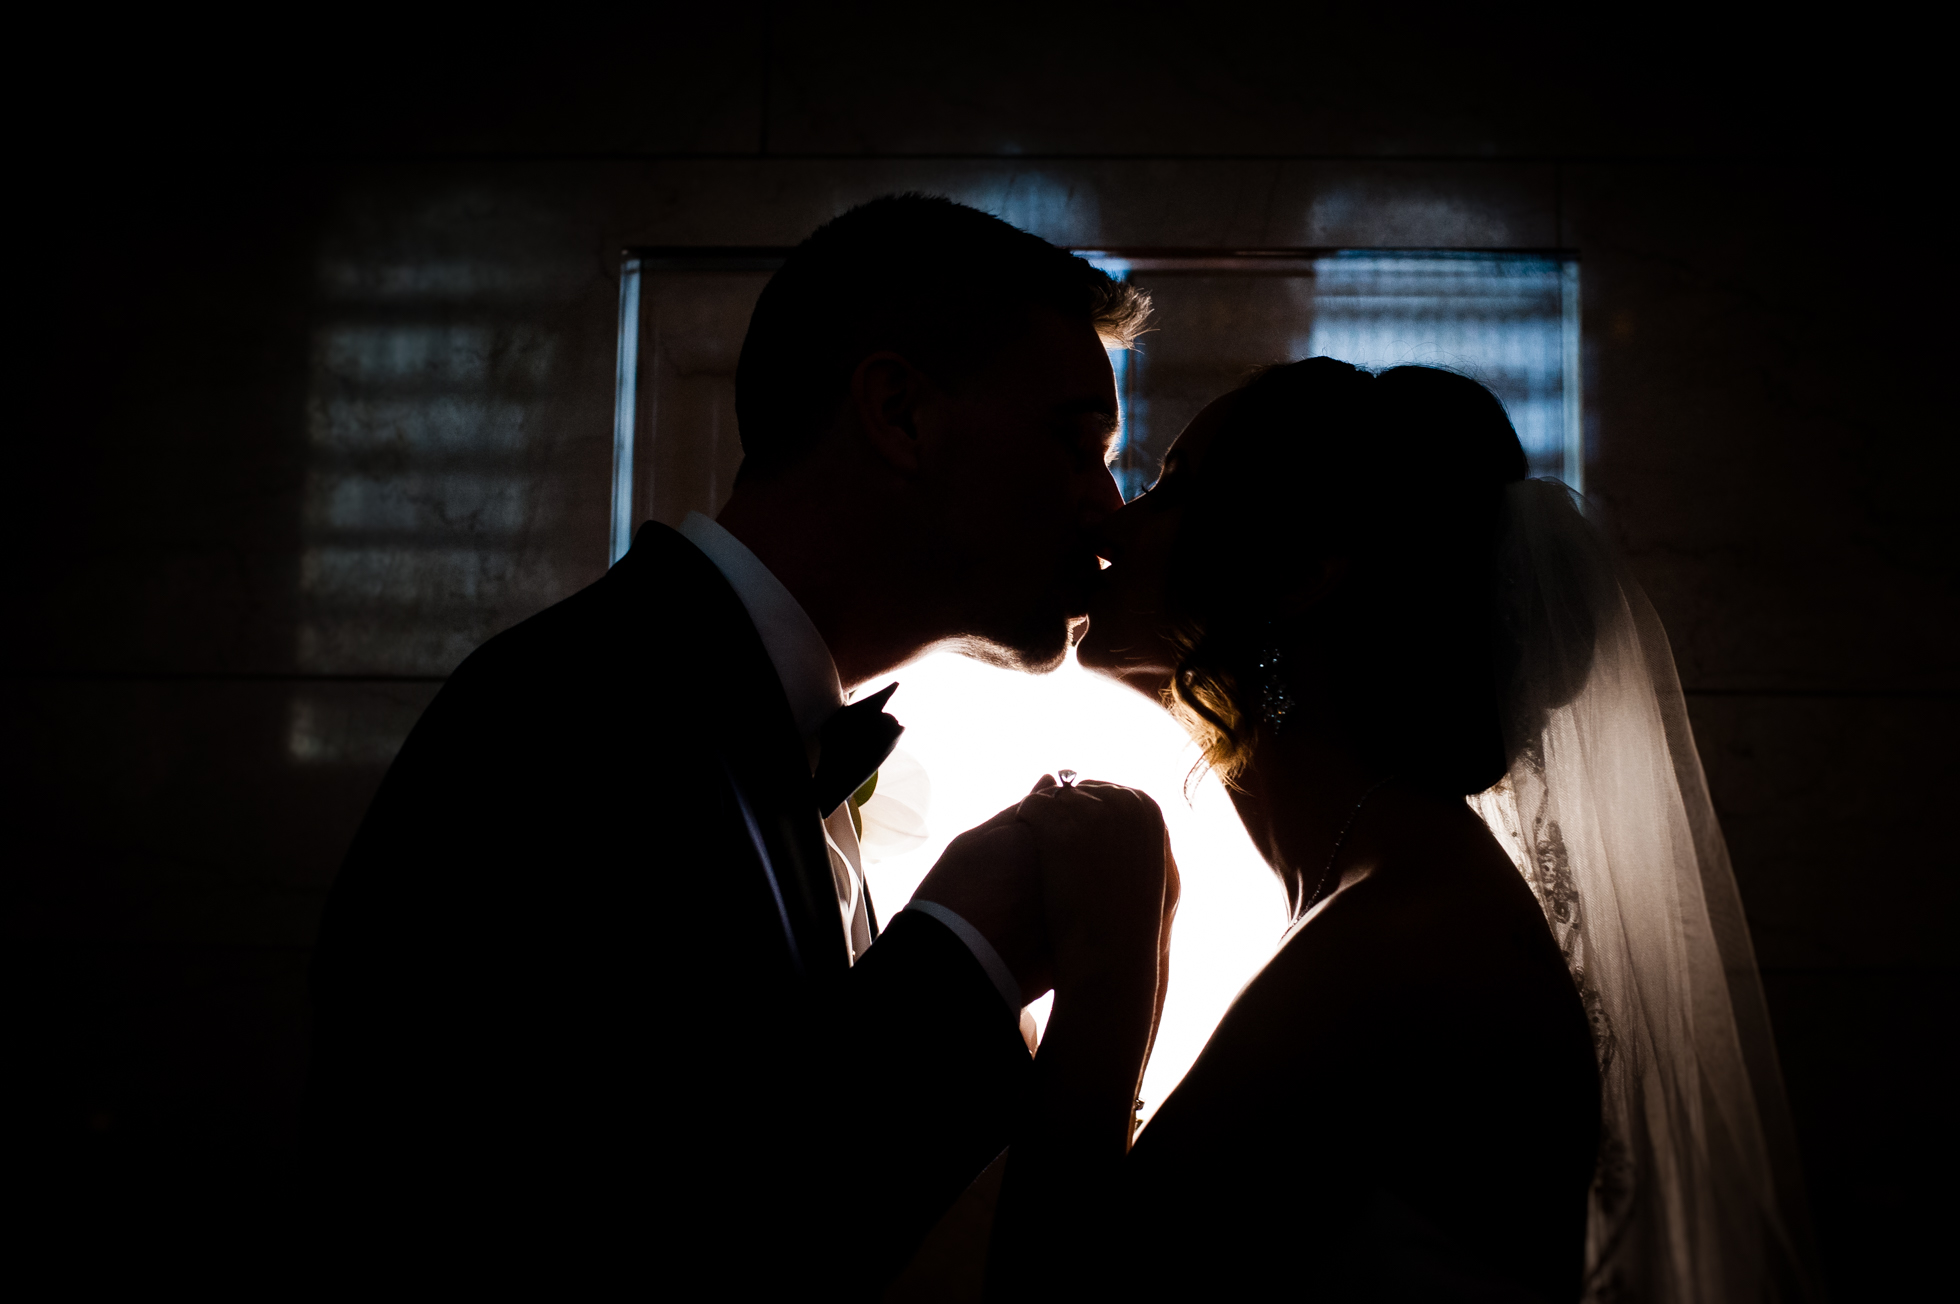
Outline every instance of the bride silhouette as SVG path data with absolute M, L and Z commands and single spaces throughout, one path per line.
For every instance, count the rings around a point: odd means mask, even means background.
M 1527 480 L 1525 456 L 1498 400 L 1475 381 L 1430 367 L 1371 373 L 1321 357 L 1268 370 L 1205 409 L 1175 444 L 1157 484 L 1106 523 L 1104 578 L 1080 659 L 1165 704 L 1187 727 L 1288 893 L 1292 927 L 1132 1148 L 1130 1115 L 1141 1063 L 1096 1028 L 1137 1024 L 1162 998 L 1165 972 L 1059 991 L 1028 1124 L 1010 1152 L 988 1265 L 990 1297 L 1704 1301 L 1808 1298 L 1814 1295 L 1780 1081 L 1748 935 L 1662 631 L 1637 586 L 1613 563 L 1579 500 L 1557 482 Z M 1085 783 L 1036 794 L 1022 810 L 1044 860 L 1150 856 L 1096 821 L 1112 791 Z

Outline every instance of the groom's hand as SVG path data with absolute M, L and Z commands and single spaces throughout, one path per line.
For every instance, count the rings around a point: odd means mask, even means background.
M 1024 1006 L 1054 988 L 1054 969 L 1047 929 L 1041 864 L 1030 829 L 1019 821 L 1021 802 L 955 838 L 915 893 L 915 899 L 930 901 L 956 912 L 989 940 L 1020 985 Z M 1036 795 L 1058 786 L 1052 775 L 1042 775 L 1031 791 Z

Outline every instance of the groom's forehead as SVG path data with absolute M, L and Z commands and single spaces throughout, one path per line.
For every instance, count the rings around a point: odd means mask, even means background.
M 997 357 L 996 382 L 1003 387 L 1018 390 L 1062 416 L 1093 412 L 1116 420 L 1116 402 L 1113 371 L 1101 339 L 1089 323 L 1070 321 L 1057 314 L 1036 314 Z

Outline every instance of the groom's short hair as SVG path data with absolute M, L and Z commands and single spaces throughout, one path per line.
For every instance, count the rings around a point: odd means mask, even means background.
M 953 387 L 1001 343 L 1014 337 L 1031 307 L 1045 307 L 1092 326 L 1108 341 L 1129 345 L 1149 313 L 1149 297 L 1076 256 L 991 215 L 942 197 L 911 193 L 873 199 L 826 223 L 795 249 L 765 287 L 754 311 L 736 370 L 736 411 L 744 455 L 741 479 L 767 478 L 797 461 L 827 430 L 847 397 L 852 375 L 864 357 L 886 349 L 901 354 L 941 384 Z

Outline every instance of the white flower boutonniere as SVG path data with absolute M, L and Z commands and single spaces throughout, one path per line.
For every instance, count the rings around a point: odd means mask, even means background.
M 932 792 L 930 779 L 916 758 L 901 749 L 893 751 L 880 769 L 848 799 L 863 858 L 873 863 L 902 854 L 924 844 L 929 838 L 926 819 L 930 809 Z

